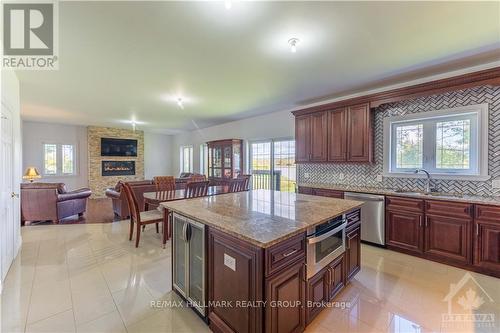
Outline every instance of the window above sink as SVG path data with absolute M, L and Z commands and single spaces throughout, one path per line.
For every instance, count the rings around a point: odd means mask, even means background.
M 418 178 L 422 176 L 414 174 L 415 169 L 425 169 L 431 174 L 432 178 L 443 179 L 468 180 L 479 180 L 483 181 L 489 178 L 488 173 L 488 104 L 476 105 L 390 117 L 384 118 L 384 177 L 399 177 Z

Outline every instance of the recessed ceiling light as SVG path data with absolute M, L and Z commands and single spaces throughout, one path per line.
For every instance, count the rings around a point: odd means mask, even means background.
M 288 40 L 288 44 L 290 45 L 290 50 L 292 53 L 296 53 L 297 51 L 297 44 L 298 44 L 300 40 L 297 38 L 292 38 Z
M 224 1 L 226 10 L 230 10 L 232 7 L 232 1 L 228 0 L 226 0 Z
M 181 97 L 178 97 L 177 100 L 177 105 L 182 109 L 184 109 L 183 100 Z

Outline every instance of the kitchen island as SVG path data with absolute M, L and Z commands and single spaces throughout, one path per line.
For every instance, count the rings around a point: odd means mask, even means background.
M 189 301 L 197 312 L 208 319 L 211 329 L 216 332 L 302 332 L 306 326 L 335 296 L 359 270 L 359 233 L 360 223 L 359 208 L 363 202 L 265 190 L 255 190 L 163 203 L 163 207 L 173 213 L 173 283 L 175 291 Z

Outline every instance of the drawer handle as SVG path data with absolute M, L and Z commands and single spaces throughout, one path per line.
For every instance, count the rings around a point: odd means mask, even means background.
M 290 256 L 297 252 L 299 250 L 297 249 L 293 249 L 293 250 L 287 253 L 283 254 L 283 258 L 284 256 L 285 258 Z

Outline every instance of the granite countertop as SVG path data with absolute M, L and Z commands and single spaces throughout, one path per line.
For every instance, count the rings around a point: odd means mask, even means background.
M 265 190 L 252 190 L 248 191 L 191 199 L 165 202 L 159 204 L 165 208 L 232 235 L 262 248 L 266 248 L 305 231 L 309 228 L 361 206 L 361 201 L 346 200 L 300 194 Z
M 313 183 L 301 183 L 297 186 L 315 188 L 328 189 L 342 191 L 365 193 L 397 196 L 433 200 L 439 200 L 463 202 L 478 204 L 495 205 L 500 207 L 500 196 L 485 196 L 461 194 L 449 194 L 443 193 L 439 195 L 428 195 L 417 191 L 410 193 L 399 192 L 393 189 L 389 189 L 369 187 L 344 185 Z

